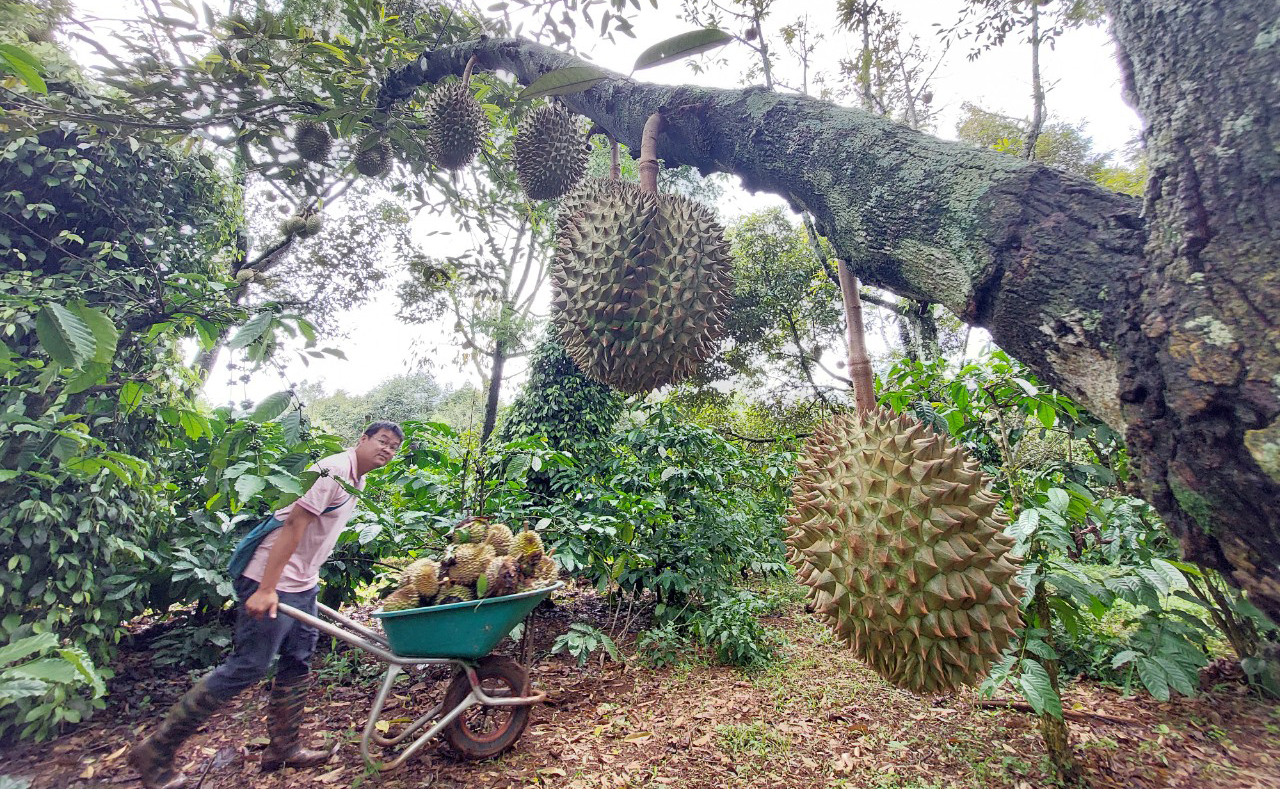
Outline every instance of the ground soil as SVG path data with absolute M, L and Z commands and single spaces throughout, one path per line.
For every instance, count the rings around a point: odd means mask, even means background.
M 766 621 L 785 638 L 779 657 L 769 668 L 749 675 L 695 658 L 673 667 L 652 670 L 634 658 L 622 663 L 592 659 L 583 667 L 567 656 L 549 654 L 550 644 L 574 622 L 587 621 L 603 628 L 616 623 L 598 595 L 569 591 L 530 618 L 527 658 L 535 684 L 549 695 L 514 748 L 496 760 L 460 761 L 443 744 L 432 744 L 398 771 L 380 775 L 364 769 L 356 743 L 383 669 L 374 659 L 349 649 L 323 649 L 315 661 L 319 679 L 308 706 L 310 730 L 341 742 L 340 754 L 325 767 L 263 775 L 257 768 L 258 753 L 266 743 L 263 716 L 265 691 L 244 694 L 202 728 L 181 752 L 189 775 L 205 774 L 202 789 L 285 789 L 372 786 L 394 789 L 546 786 L 567 789 L 613 789 L 617 787 L 871 787 L 877 789 L 1047 786 L 1043 748 L 1033 715 L 1014 710 L 982 708 L 974 691 L 920 698 L 885 684 L 834 643 L 829 633 L 796 603 Z M 1163 703 L 1084 681 L 1072 682 L 1064 693 L 1077 755 L 1094 787 L 1213 787 L 1217 789 L 1280 787 L 1280 706 L 1260 700 L 1228 672 L 1211 677 L 1202 696 Z M 31 779 L 33 788 L 84 789 L 140 785 L 123 758 L 128 745 L 190 686 L 194 672 L 156 669 L 145 652 L 121 653 L 107 711 L 50 743 L 19 746 L 0 753 L 0 774 Z M 437 668 L 406 679 L 384 718 L 393 730 L 412 712 L 423 712 L 439 699 L 447 677 Z M 634 631 L 618 635 L 624 654 L 633 655 Z M 520 656 L 520 645 L 505 642 L 498 651 Z

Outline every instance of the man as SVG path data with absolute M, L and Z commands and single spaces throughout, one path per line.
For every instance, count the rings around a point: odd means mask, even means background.
M 368 427 L 354 448 L 319 460 L 315 467 L 321 475 L 307 493 L 290 505 L 276 512 L 242 574 L 233 583 L 239 602 L 232 655 L 185 694 L 150 736 L 131 750 L 128 762 L 140 772 L 145 789 L 176 789 L 188 785 L 185 775 L 173 768 L 174 755 L 182 742 L 193 734 L 203 721 L 239 692 L 266 677 L 272 658 L 280 655 L 268 705 L 269 744 L 261 757 L 264 772 L 285 766 L 308 767 L 326 762 L 335 751 L 302 748 L 299 731 L 310 678 L 309 662 L 318 640 L 318 631 L 288 616 L 276 616 L 279 602 L 315 616 L 319 571 L 356 507 L 356 499 L 339 480 L 361 491 L 365 473 L 388 464 L 405 438 L 398 424 L 376 421 Z

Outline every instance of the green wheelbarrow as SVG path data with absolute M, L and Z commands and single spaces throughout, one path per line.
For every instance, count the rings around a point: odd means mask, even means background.
M 281 603 L 278 611 L 369 653 L 388 664 L 387 672 L 378 692 L 361 737 L 361 753 L 366 763 L 382 771 L 397 769 L 437 735 L 442 735 L 454 750 L 468 759 L 487 759 L 508 750 L 522 734 L 529 720 L 530 706 L 544 700 L 545 693 L 531 689 L 527 670 L 513 659 L 488 654 L 540 602 L 564 584 L 558 583 L 548 587 L 497 598 L 373 614 L 381 621 L 385 635 L 365 627 L 322 604 L 318 604 L 318 618 Z M 398 676 L 409 667 L 451 664 L 458 668 L 440 703 L 396 732 L 379 732 L 378 722 Z M 393 759 L 383 761 L 371 755 L 371 744 L 387 751 L 402 748 Z

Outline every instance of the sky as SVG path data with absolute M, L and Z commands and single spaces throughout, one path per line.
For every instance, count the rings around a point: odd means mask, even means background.
M 260 398 L 281 388 L 282 383 L 317 382 L 330 392 L 340 389 L 358 395 L 394 375 L 425 368 L 445 385 L 481 384 L 473 368 L 459 362 L 459 340 L 449 329 L 452 319 L 428 326 L 405 326 L 397 321 L 394 286 L 372 302 L 345 315 L 340 322 L 351 329 L 350 336 L 327 343 L 342 349 L 347 359 L 311 360 L 307 366 L 286 351 L 283 380 L 273 375 L 259 375 L 247 385 L 237 383 L 229 389 L 221 359 L 206 389 L 206 398 L 213 404 Z M 1084 122 L 1097 150 L 1120 151 L 1139 134 L 1139 118 L 1120 98 L 1120 78 L 1109 36 L 1103 26 L 1066 32 L 1041 58 L 1051 121 Z M 971 102 L 988 110 L 1016 117 L 1030 116 L 1030 47 L 1013 40 L 970 61 L 965 45 L 953 45 L 933 76 L 934 105 L 941 110 L 936 135 L 952 139 L 962 103 Z M 645 3 L 634 21 L 636 38 L 604 42 L 594 36 L 574 41 L 580 53 L 603 66 L 626 73 L 638 54 L 652 44 L 694 26 L 679 19 L 679 0 L 659 0 L 657 11 Z M 858 45 L 855 35 L 836 29 L 833 1 L 793 0 L 779 4 L 784 8 L 765 22 L 775 30 L 807 14 L 811 28 L 828 32 L 817 53 L 814 68 L 832 68 L 839 58 L 852 56 Z M 727 68 L 695 74 L 687 63 L 674 63 L 639 72 L 634 78 L 668 84 L 688 82 L 734 88 L 751 52 L 732 44 L 715 54 L 731 61 Z M 905 31 L 918 35 L 924 47 L 940 58 L 944 50 L 931 23 L 956 20 L 961 0 L 930 0 L 926 3 L 889 0 L 889 4 L 903 14 Z M 724 220 L 782 202 L 770 195 L 748 194 L 730 178 L 719 208 Z M 524 364 L 511 363 L 503 400 L 509 401 L 523 378 Z M 416 232 L 449 230 L 439 217 L 422 216 L 415 225 Z M 104 0 L 80 0 L 80 8 L 106 4 Z M 786 75 L 785 62 L 777 67 Z

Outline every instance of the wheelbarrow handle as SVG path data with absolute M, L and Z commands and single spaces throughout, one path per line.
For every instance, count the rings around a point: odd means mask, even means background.
M 401 666 L 416 665 L 431 665 L 455 663 L 459 661 L 442 658 L 411 658 L 398 656 L 389 649 L 381 636 L 363 627 L 326 606 L 321 605 L 317 608 L 327 616 L 336 619 L 343 627 L 331 623 L 306 613 L 284 603 L 278 603 L 278 612 L 285 614 L 324 633 L 368 652 L 385 662 Z

